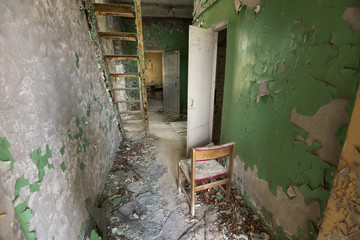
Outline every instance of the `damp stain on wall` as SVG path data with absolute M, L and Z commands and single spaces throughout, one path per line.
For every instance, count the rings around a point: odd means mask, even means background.
M 238 146 L 236 152 L 245 164 L 245 168 L 257 169 L 257 177 L 267 181 L 269 188 L 274 195 L 279 186 L 285 194 L 292 185 L 299 188 L 306 203 L 319 202 L 322 214 L 324 211 L 332 184 L 333 172 L 337 165 L 337 157 L 340 153 L 344 136 L 342 129 L 346 129 L 354 102 L 359 75 L 360 31 L 353 32 L 351 26 L 341 18 L 351 1 L 332 2 L 320 1 L 291 2 L 282 0 L 261 2 L 261 11 L 256 12 L 254 8 L 244 6 L 237 14 L 235 11 L 233 0 L 216 1 L 196 20 L 195 25 L 208 27 L 224 18 L 228 18 L 228 32 L 223 113 L 221 142 L 236 141 Z M 305 235 L 312 231 L 307 228 Z M 273 212 L 275 220 L 278 214 Z

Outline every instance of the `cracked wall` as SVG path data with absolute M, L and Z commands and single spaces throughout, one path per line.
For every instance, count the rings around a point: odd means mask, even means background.
M 281 0 L 273 1 L 261 1 L 256 7 L 253 0 L 248 7 L 244 1 L 241 6 L 235 6 L 238 1 L 229 0 L 207 1 L 208 8 L 194 18 L 194 25 L 206 28 L 223 19 L 228 17 L 228 32 L 221 142 L 237 141 L 238 164 L 235 173 L 240 189 L 272 228 L 277 239 L 316 239 L 321 218 L 325 209 L 332 185 L 333 173 L 337 166 L 354 102 L 355 94 L 359 79 L 360 32 L 357 26 L 356 16 L 358 1 L 340 1 L 336 2 L 320 1 L 305 1 L 298 2 Z
M 85 207 L 85 198 L 96 198 L 104 182 L 104 176 L 121 140 L 117 124 L 105 85 L 85 17 L 80 14 L 81 1 L 69 0 L 63 1 L 57 0 L 51 1 L 41 0 L 30 2 L 15 0 L 1 2 L 0 13 L 0 149 L 0 232 L 0 239 L 77 239 L 82 225 L 89 217 Z

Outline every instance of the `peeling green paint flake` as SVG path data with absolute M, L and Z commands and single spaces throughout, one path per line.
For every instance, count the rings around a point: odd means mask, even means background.
M 309 133 L 305 130 L 296 126 L 297 125 L 293 124 L 293 128 L 292 128 L 294 133 L 299 136 L 300 136 L 305 140 L 307 138 L 308 134 Z
M 116 197 L 118 198 L 113 198 L 115 199 L 111 200 L 111 203 L 115 206 L 117 206 L 121 201 L 121 197 Z
M 314 141 L 312 145 L 310 147 L 310 152 L 314 152 L 322 148 L 323 146 L 320 142 L 316 141 Z
M 31 184 L 30 187 L 30 191 L 33 192 L 39 192 L 40 190 L 40 185 L 41 187 L 40 183 L 34 183 L 36 184 Z
M 80 121 L 78 117 L 76 117 L 76 124 L 78 128 L 80 125 Z
M 4 173 L 9 170 L 11 170 L 12 171 L 14 167 L 14 163 L 15 161 L 12 155 L 8 149 L 10 147 L 10 143 L 8 142 L 6 138 L 1 138 L 0 136 L 0 169 L 2 173 Z
M 90 240 L 102 240 L 102 238 L 97 234 L 95 230 L 93 230 L 91 231 Z
M 88 123 L 88 121 L 87 121 L 85 116 L 82 116 L 82 120 L 83 124 L 87 125 Z
M 20 190 L 25 187 L 29 185 L 29 180 L 24 178 L 24 176 L 23 176 L 19 178 L 18 178 L 15 184 L 14 200 L 15 199 L 20 195 Z
M 350 125 L 345 125 L 347 126 L 344 126 L 340 128 L 336 131 L 335 136 L 338 140 L 340 144 L 341 148 L 343 147 L 345 140 L 348 129 L 348 126 Z
M 93 89 L 93 85 L 91 81 L 90 84 L 91 89 Z
M 28 207 L 28 203 L 30 196 L 28 196 L 23 203 L 18 204 L 14 209 L 19 221 L 20 226 L 26 239 L 27 240 L 35 240 L 36 238 L 36 233 L 34 232 L 30 232 L 29 227 L 30 229 L 30 225 L 29 223 L 32 217 L 33 218 L 34 217 L 34 213 Z
M 48 159 L 52 157 L 52 153 L 49 147 L 49 145 L 46 145 L 46 152 L 42 157 L 41 154 L 41 148 L 39 148 L 35 151 L 33 151 L 30 155 L 30 157 L 35 165 L 37 166 L 39 174 L 39 181 L 41 182 L 43 179 L 45 175 L 45 171 L 44 168 L 49 164 Z
M 72 134 L 70 128 L 67 132 L 69 140 L 70 139 L 72 138 Z
M 80 62 L 79 56 L 77 52 L 75 52 L 76 62 L 76 67 L 78 70 L 80 66 L 79 65 L 79 60 Z
M 82 152 L 82 148 L 79 144 L 77 149 L 78 153 L 81 153 Z
M 305 185 L 300 186 L 300 192 L 303 194 L 306 204 L 310 204 L 313 201 L 318 201 L 320 204 L 321 210 L 321 214 L 323 214 L 326 206 L 326 204 L 330 194 L 330 191 L 327 190 L 322 187 L 317 187 L 319 188 L 312 189 L 307 185 L 303 184 Z
M 80 164 L 80 169 L 83 170 L 85 169 L 85 165 L 82 161 Z
M 75 139 L 79 139 L 80 138 L 81 140 L 83 133 L 83 129 L 82 128 L 78 126 L 78 128 L 79 132 L 75 135 Z
M 82 140 L 83 144 L 83 148 L 84 152 L 86 152 L 86 148 L 90 145 L 89 144 L 88 140 L 84 139 Z
M 64 155 L 65 149 L 64 145 L 60 150 L 61 155 Z
M 91 112 L 91 108 L 90 105 L 87 109 L 86 115 L 88 116 L 86 117 L 90 117 Z
M 54 165 L 49 163 L 47 166 L 48 166 L 48 169 L 54 169 Z
M 64 162 L 62 162 L 60 166 L 63 172 L 65 172 L 66 168 L 66 166 Z

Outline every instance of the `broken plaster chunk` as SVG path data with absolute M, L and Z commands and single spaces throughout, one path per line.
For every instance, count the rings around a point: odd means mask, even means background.
M 254 8 L 256 9 L 254 10 L 256 14 L 260 12 L 261 8 L 260 5 L 258 5 Z
M 3 174 L 7 171 L 11 169 L 11 162 L 9 161 L 0 161 L 0 169 Z
M 269 81 L 261 83 L 259 85 L 259 92 L 257 96 L 257 102 L 259 102 L 261 97 L 262 97 L 269 94 Z
M 337 173 L 339 180 L 344 181 L 346 177 L 350 172 L 349 168 L 347 167 L 343 168 L 338 174 Z
M 296 193 L 292 186 L 289 186 L 287 190 L 287 194 L 289 198 L 295 198 L 296 197 Z

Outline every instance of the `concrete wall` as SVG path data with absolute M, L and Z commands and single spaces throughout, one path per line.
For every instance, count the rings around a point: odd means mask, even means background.
M 0 169 L 0 239 L 23 239 L 21 231 L 27 239 L 54 239 L 76 239 L 80 232 L 82 224 L 89 217 L 84 205 L 86 197 L 95 198 L 101 189 L 104 176 L 121 140 L 110 102 L 104 84 L 88 29 L 86 18 L 81 18 L 79 8 L 82 2 L 73 0 L 33 1 L 5 0 L 0 3 Z
M 273 230 L 276 239 L 315 239 L 318 232 L 320 220 L 324 213 L 332 184 L 334 170 L 337 166 L 354 102 L 359 76 L 360 31 L 357 7 L 360 1 L 338 1 L 329 3 L 328 1 L 244 1 L 223 0 L 206 2 L 208 7 L 204 12 L 196 13 L 195 24 L 206 28 L 223 19 L 228 17 L 228 25 L 224 99 L 221 134 L 221 142 L 237 141 L 237 157 L 235 171 L 235 179 L 240 189 L 247 197 L 249 201 Z

